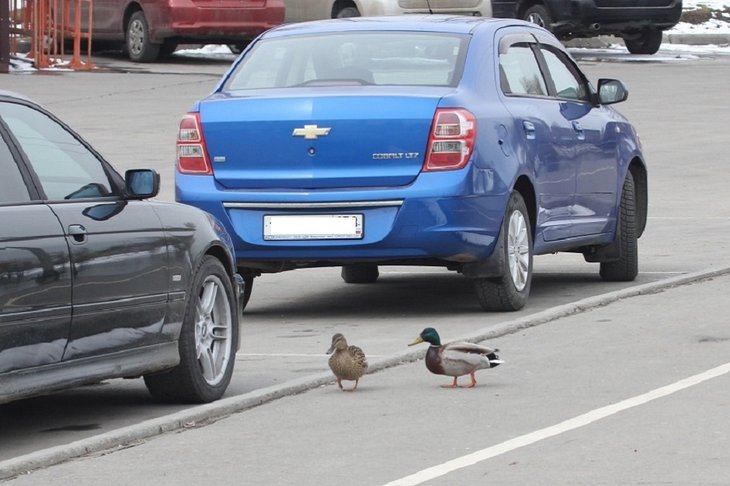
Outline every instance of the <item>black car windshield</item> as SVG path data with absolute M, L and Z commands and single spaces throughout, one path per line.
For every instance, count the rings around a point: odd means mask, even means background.
M 460 77 L 469 37 L 464 35 L 414 32 L 348 32 L 264 39 L 256 44 L 245 56 L 224 86 L 225 90 L 263 89 L 308 86 L 358 85 L 447 86 L 455 86 Z

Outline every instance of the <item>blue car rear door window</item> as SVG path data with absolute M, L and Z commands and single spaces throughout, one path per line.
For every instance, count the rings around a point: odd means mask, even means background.
M 519 43 L 510 45 L 499 57 L 499 65 L 502 72 L 501 79 L 503 93 L 510 95 L 537 96 L 547 96 L 548 90 L 537 60 L 530 44 L 521 42 Z

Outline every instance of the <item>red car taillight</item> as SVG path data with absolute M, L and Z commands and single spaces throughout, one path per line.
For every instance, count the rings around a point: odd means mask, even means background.
M 473 114 L 464 109 L 437 109 L 434 118 L 428 144 L 427 152 L 423 168 L 424 171 L 454 170 L 463 168 L 469 160 L 473 151 L 476 134 L 476 119 Z
M 188 113 L 182 119 L 179 126 L 177 141 L 177 168 L 180 173 L 191 174 L 212 174 L 212 170 L 200 124 L 199 113 Z

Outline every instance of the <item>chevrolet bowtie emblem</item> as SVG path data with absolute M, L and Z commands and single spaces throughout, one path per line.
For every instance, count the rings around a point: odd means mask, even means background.
M 320 136 L 327 136 L 332 128 L 320 128 L 316 125 L 304 125 L 304 128 L 295 128 L 292 133 L 292 136 L 300 136 L 305 138 L 309 140 L 316 139 Z

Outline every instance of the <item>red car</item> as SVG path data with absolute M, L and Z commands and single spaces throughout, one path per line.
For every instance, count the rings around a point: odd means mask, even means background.
M 124 42 L 130 59 L 139 62 L 150 62 L 156 60 L 158 56 L 172 53 L 179 43 L 213 43 L 228 44 L 240 49 L 265 30 L 283 23 L 285 8 L 283 0 L 95 0 L 93 14 L 93 42 Z

